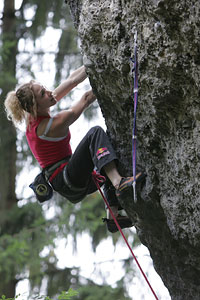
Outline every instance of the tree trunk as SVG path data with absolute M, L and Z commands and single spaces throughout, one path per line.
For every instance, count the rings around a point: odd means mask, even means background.
M 0 209 L 8 209 L 12 207 L 12 205 L 16 203 L 15 187 L 16 165 L 16 132 L 12 123 L 7 120 L 5 112 L 1 114 L 0 123 L 1 144 L 0 153 L 0 178 L 1 176 L 0 184 L 1 196 Z M 16 62 L 17 42 L 15 32 L 15 21 L 14 4 L 14 0 L 10 0 L 4 2 L 3 26 L 2 39 L 3 43 L 2 64 L 2 73 L 3 75 L 1 79 L 3 90 L 0 104 L 2 113 L 4 110 L 4 104 L 3 104 L 6 94 L 15 87 L 15 74 Z
M 119 1 L 101 0 L 96 1 L 80 0 L 68 0 L 82 44 L 82 49 L 91 84 L 98 98 L 112 142 L 122 163 L 120 168 L 123 175 L 132 175 L 131 154 L 133 111 L 133 77 L 129 60 L 134 54 L 134 34 L 137 28 L 138 34 L 139 76 L 139 100 L 137 118 L 138 148 L 137 162 L 138 168 L 143 170 L 147 173 L 146 184 L 137 187 L 138 200 L 135 205 L 131 198 L 129 203 L 122 203 L 134 223 L 142 243 L 148 247 L 156 269 L 170 293 L 173 300 L 186 300 L 191 299 L 198 300 L 200 296 L 200 262 L 199 258 L 200 248 L 200 225 L 199 179 L 200 159 L 199 150 L 200 142 L 199 133 L 200 117 L 199 113 L 200 75 L 200 34 L 199 1 L 174 0 L 138 1 L 123 0 Z
M 8 121 L 4 112 L 4 100 L 7 93 L 14 88 L 15 84 L 16 53 L 17 51 L 17 42 L 15 32 L 15 21 L 14 0 L 5 0 L 4 3 L 3 22 L 2 31 L 2 50 L 1 54 L 2 60 L 2 68 L 1 79 L 2 89 L 0 105 L 1 114 L 0 123 L 0 179 L 0 206 L 1 216 L 2 216 L 16 204 L 15 184 L 16 170 L 16 132 L 13 125 Z M 13 278 L 9 281 L 5 281 L 5 274 L 0 274 L 1 281 L 0 286 L 0 295 L 4 294 L 8 297 L 15 297 L 15 288 L 16 282 L 14 270 L 9 270 Z M 2 224 L 4 218 L 1 217 L 0 225 L 0 235 L 5 234 L 2 232 L 3 222 Z

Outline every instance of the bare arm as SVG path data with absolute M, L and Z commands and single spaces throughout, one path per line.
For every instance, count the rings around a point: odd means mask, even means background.
M 86 79 L 87 75 L 85 71 L 85 67 L 83 66 L 76 70 L 62 83 L 53 91 L 54 96 L 56 99 L 58 101 L 68 93 L 75 87 L 80 83 Z
M 58 113 L 54 118 L 53 123 L 49 132 L 48 136 L 57 137 L 64 136 L 66 133 L 66 129 L 73 123 L 77 120 L 82 113 L 89 105 L 95 101 L 96 97 L 93 93 L 92 90 L 91 90 L 84 93 L 80 100 L 69 109 L 68 110 L 64 110 Z

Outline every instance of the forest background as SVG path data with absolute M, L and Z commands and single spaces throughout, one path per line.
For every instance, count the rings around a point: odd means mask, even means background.
M 104 203 L 97 192 L 78 205 L 73 205 L 57 195 L 49 202 L 41 205 L 37 202 L 31 190 L 27 188 L 30 182 L 39 171 L 38 167 L 27 146 L 24 135 L 24 124 L 17 131 L 6 118 L 3 105 L 6 94 L 20 84 L 28 81 L 33 78 L 52 88 L 69 75 L 71 71 L 82 65 L 82 59 L 79 42 L 69 11 L 68 7 L 63 0 L 4 0 L 0 5 L 0 95 L 1 99 L 0 138 L 0 176 L 0 276 L 0 296 L 13 297 L 20 293 L 19 299 L 34 299 L 43 294 L 56 299 L 57 295 L 70 287 L 79 292 L 75 299 L 90 300 L 95 296 L 95 300 L 118 299 L 153 299 L 148 287 L 144 288 L 144 282 L 138 272 L 134 263 L 119 234 L 110 235 L 101 220 L 105 215 Z M 154 286 L 161 299 L 170 299 L 167 291 L 153 269 L 147 248 L 141 247 L 134 229 L 126 230 L 126 236 L 138 255 L 142 255 L 142 262 L 146 271 L 154 281 Z M 100 125 L 105 126 L 98 104 L 96 102 L 80 119 L 71 129 L 72 133 L 72 148 L 74 149 L 81 138 L 92 125 Z M 77 99 L 89 86 L 88 79 L 61 102 L 57 110 L 69 107 L 73 100 Z

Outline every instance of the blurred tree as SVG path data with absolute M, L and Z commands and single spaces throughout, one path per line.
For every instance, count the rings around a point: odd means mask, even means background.
M 1 216 L 7 213 L 5 212 L 11 209 L 16 203 L 15 187 L 16 167 L 16 132 L 12 124 L 7 121 L 5 114 L 1 113 L 0 124 L 0 141 L 1 145 L 0 150 L 0 199 L 0 206 Z M 16 23 L 14 5 L 14 0 L 9 0 L 4 2 L 4 8 L 1 38 L 1 57 L 0 76 L 1 98 L 3 99 L 9 90 L 14 88 L 16 81 L 15 82 L 16 62 L 17 45 L 16 36 Z M 14 296 L 16 281 L 14 269 L 11 267 L 9 271 L 13 275 L 11 280 L 5 281 L 1 279 L 0 284 L 0 291 L 10 297 Z M 6 278 L 4 273 L 0 268 L 0 278 Z M 3 100 L 0 101 L 1 111 L 3 112 Z M 0 217 L 0 225 L 2 228 L 3 222 L 2 217 Z

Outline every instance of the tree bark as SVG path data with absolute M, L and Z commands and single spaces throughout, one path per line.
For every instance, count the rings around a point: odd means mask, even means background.
M 148 247 L 156 269 L 168 289 L 173 300 L 200 299 L 200 263 L 199 258 L 200 242 L 199 238 L 200 234 L 199 224 L 200 216 L 199 191 L 200 186 L 199 179 L 200 160 L 199 151 L 200 142 L 199 133 L 200 118 L 199 114 L 200 74 L 200 37 L 199 32 L 200 24 L 199 13 L 200 5 L 199 1 L 172 0 L 138 1 L 108 1 L 68 0 L 81 41 L 84 60 L 92 87 L 98 98 L 112 142 L 121 162 L 120 169 L 123 175 L 132 175 L 131 158 L 131 152 L 133 113 L 133 77 L 129 60 L 134 55 L 134 32 L 138 30 L 139 80 L 139 100 L 137 116 L 138 148 L 137 163 L 138 169 L 143 170 L 147 173 L 146 184 L 137 187 L 138 202 L 134 204 L 131 198 L 128 203 L 121 203 L 134 223 L 141 242 Z
M 0 152 L 0 175 L 1 179 L 0 184 L 1 196 L 0 209 L 10 209 L 12 205 L 16 203 L 15 186 L 16 166 L 16 132 L 12 123 L 8 121 L 5 113 L 1 113 L 0 124 L 1 143 Z M 1 80 L 3 89 L 2 90 L 0 106 L 1 104 L 1 111 L 4 112 L 4 100 L 7 93 L 15 87 L 15 77 L 17 45 L 17 41 L 15 33 L 15 19 L 14 4 L 14 0 L 10 0 L 4 2 L 3 22 L 2 39 L 3 43 L 2 64 L 2 76 Z

